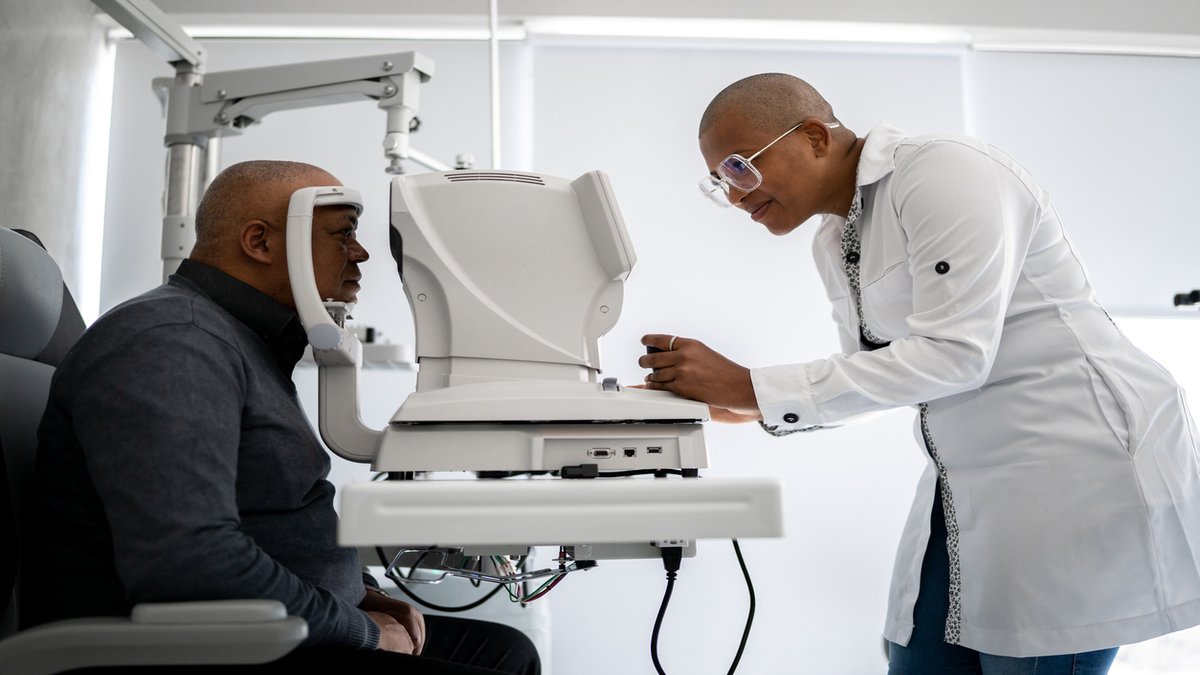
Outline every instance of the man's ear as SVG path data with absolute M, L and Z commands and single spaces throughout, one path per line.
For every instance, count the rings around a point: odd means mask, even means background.
M 242 224 L 239 234 L 239 243 L 242 251 L 247 257 L 264 264 L 270 265 L 276 260 L 280 253 L 278 249 L 280 245 L 271 228 L 265 221 L 255 219 Z

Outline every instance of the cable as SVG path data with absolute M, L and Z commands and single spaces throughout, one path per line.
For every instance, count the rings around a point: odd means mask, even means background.
M 658 675 L 666 675 L 659 661 L 657 645 L 661 626 L 668 605 L 670 600 L 677 573 L 680 567 L 683 551 L 682 547 L 676 546 L 660 548 L 666 576 L 667 583 L 662 601 L 653 628 L 650 647 L 652 660 Z
M 698 469 L 651 468 L 607 471 L 600 472 L 598 464 L 587 463 L 583 464 L 562 466 L 558 473 L 563 479 L 585 479 L 627 477 L 645 475 L 653 475 L 659 478 L 664 478 L 669 474 L 678 475 L 687 478 L 694 478 L 699 477 Z
M 632 470 L 620 470 L 599 472 L 597 476 L 599 478 L 626 477 L 642 475 L 664 474 L 683 475 L 683 470 L 679 469 L 634 469 Z
M 549 593 L 555 586 L 565 578 L 566 574 L 561 574 L 544 583 L 531 594 L 524 597 L 521 601 L 523 603 L 529 603 L 542 597 Z
M 747 585 L 749 600 L 749 609 L 743 633 L 737 652 L 728 672 L 728 675 L 733 675 L 739 663 L 746 645 L 753 621 L 755 610 L 755 595 L 753 585 L 737 539 L 731 539 L 733 547 Z
M 406 595 L 413 600 L 423 606 L 433 610 L 451 613 L 454 612 L 463 612 L 477 607 L 485 603 L 498 593 L 505 585 L 497 585 L 494 589 L 475 601 L 463 606 L 455 607 L 450 607 L 437 605 L 417 596 L 403 584 L 397 584 L 398 588 Z
M 658 675 L 666 675 L 658 658 L 657 645 L 661 626 L 672 592 L 677 573 L 680 566 L 682 555 L 682 547 L 662 547 L 661 552 L 667 579 L 667 584 L 662 602 L 653 628 L 651 640 L 651 654 L 653 663 Z M 750 575 L 737 540 L 733 538 L 732 543 L 741 570 L 746 582 L 749 599 L 749 606 L 747 618 L 738 648 L 727 675 L 734 675 L 744 651 L 752 627 L 756 604 L 755 593 Z
M 473 602 L 457 607 L 453 607 L 438 605 L 421 598 L 408 589 L 403 582 L 403 579 L 396 579 L 389 576 L 396 583 L 399 590 L 411 599 L 421 605 L 430 609 L 449 613 L 464 612 L 482 605 L 496 595 L 505 585 L 500 585 Z M 381 547 L 376 547 L 377 555 L 387 568 L 386 555 Z

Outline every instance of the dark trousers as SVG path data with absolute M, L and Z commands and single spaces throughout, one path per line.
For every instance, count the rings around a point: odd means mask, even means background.
M 482 621 L 431 615 L 426 615 L 426 643 L 421 657 L 380 651 L 325 647 L 299 648 L 272 663 L 255 666 L 202 666 L 94 668 L 70 671 L 75 674 L 114 675 L 119 673 L 188 675 L 211 672 L 215 674 L 293 675 L 312 672 L 344 675 L 540 675 L 540 662 L 535 646 L 522 632 L 505 625 Z

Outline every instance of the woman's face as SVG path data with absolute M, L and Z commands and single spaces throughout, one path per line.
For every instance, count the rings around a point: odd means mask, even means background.
M 728 197 L 733 205 L 746 211 L 754 221 L 759 223 L 772 233 L 781 236 L 791 232 L 818 212 L 821 178 L 818 160 L 822 154 L 813 146 L 825 136 L 814 139 L 808 132 L 814 124 L 820 126 L 820 121 L 811 120 L 784 136 L 751 161 L 762 177 L 762 183 L 748 193 L 729 186 Z M 756 129 L 736 115 L 726 115 L 699 138 L 700 149 L 710 173 L 715 172 L 718 164 L 733 153 L 749 159 L 788 129 Z

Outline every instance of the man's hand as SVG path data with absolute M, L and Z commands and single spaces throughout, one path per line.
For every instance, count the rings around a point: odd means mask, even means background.
M 418 655 L 422 652 L 425 640 L 425 624 L 423 615 L 413 606 L 373 590 L 369 590 L 358 608 L 366 612 L 380 627 L 381 633 L 379 649 L 409 654 Z
M 380 628 L 379 650 L 407 654 L 418 655 L 419 651 L 413 638 L 407 628 L 390 615 L 382 612 L 372 611 L 365 612 Z
M 710 418 L 720 422 L 745 422 L 761 419 L 750 376 L 749 370 L 717 353 L 699 341 L 659 334 L 648 334 L 641 339 L 642 344 L 664 350 L 640 357 L 638 362 L 641 367 L 654 369 L 645 379 L 646 388 L 670 391 L 680 396 L 710 404 Z

